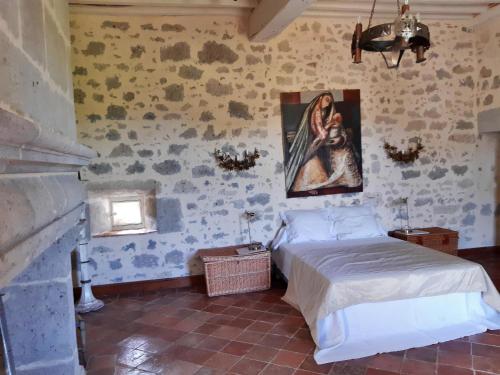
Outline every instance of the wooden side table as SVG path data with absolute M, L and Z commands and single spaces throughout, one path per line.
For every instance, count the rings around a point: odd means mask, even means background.
M 388 231 L 389 236 L 413 243 L 436 250 L 453 255 L 457 255 L 459 232 L 439 227 L 429 227 L 427 228 L 418 228 L 418 230 L 429 232 L 428 234 L 406 234 L 395 231 Z
M 199 249 L 198 254 L 204 263 L 205 277 L 208 296 L 214 296 L 241 293 L 264 290 L 269 289 L 271 282 L 271 258 L 269 250 L 247 255 L 238 255 L 236 249 L 247 246 L 245 245 L 235 245 L 226 247 L 207 249 Z

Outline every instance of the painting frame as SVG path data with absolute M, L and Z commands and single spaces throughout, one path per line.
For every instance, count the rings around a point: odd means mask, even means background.
M 342 90 L 332 90 L 289 92 L 280 93 L 282 125 L 282 135 L 286 198 L 292 198 L 324 195 L 358 193 L 363 191 L 363 184 L 360 95 L 360 89 L 346 89 Z

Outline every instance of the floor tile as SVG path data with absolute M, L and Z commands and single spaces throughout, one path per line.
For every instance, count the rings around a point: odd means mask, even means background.
M 220 326 L 211 334 L 212 336 L 231 340 L 236 338 L 238 336 L 243 332 L 243 329 L 237 327 L 227 326 Z
M 248 330 L 253 331 L 261 332 L 265 332 L 266 333 L 272 329 L 274 325 L 271 323 L 256 321 L 249 326 L 248 325 Z
M 439 343 L 438 348 L 438 350 L 443 350 L 457 352 L 469 354 L 471 353 L 471 346 L 470 342 L 461 340 L 455 340 L 453 341 L 446 342 L 442 343 Z
M 368 368 L 366 371 L 365 375 L 399 375 L 399 372 L 394 372 L 383 370 L 372 368 Z
M 253 344 L 245 343 L 236 341 L 232 341 L 221 350 L 222 352 L 238 356 L 243 356 L 250 351 L 250 350 L 253 346 Z
M 498 335 L 494 335 L 487 333 L 480 333 L 482 334 L 474 335 L 469 337 L 470 342 L 495 346 L 500 346 L 500 336 Z
M 203 349 L 215 351 L 221 351 L 224 347 L 230 343 L 230 341 L 228 340 L 210 336 L 207 336 L 207 337 L 199 342 L 196 346 L 197 347 L 201 349 Z
M 177 358 L 187 362 L 190 362 L 201 365 L 207 362 L 210 358 L 216 354 L 215 352 L 203 349 L 195 348 L 190 348 L 177 354 Z
M 435 374 L 436 366 L 435 362 L 431 362 L 409 359 L 404 359 L 402 365 L 401 370 L 401 374 L 410 375 L 424 375 Z
M 370 362 L 369 361 L 368 367 L 377 369 L 382 370 L 390 371 L 398 373 L 400 372 L 402 364 L 402 359 L 398 357 L 387 354 L 379 354 L 381 355 L 374 356 Z
M 291 375 L 293 374 L 295 370 L 291 368 L 272 364 L 268 364 L 260 374 L 261 375 Z
M 259 345 L 254 345 L 250 350 L 245 356 L 245 357 L 266 362 L 270 362 L 277 355 L 278 351 L 277 349 Z
M 243 375 L 257 375 L 266 367 L 267 363 L 254 360 L 246 358 L 243 358 L 234 365 L 230 370 L 231 373 L 235 373 Z
M 330 371 L 329 375 L 365 375 L 366 369 L 366 367 L 364 366 L 352 364 L 348 364 L 340 365 L 334 364 L 334 365 Z
M 221 326 L 214 324 L 206 323 L 194 330 L 194 332 L 199 333 L 207 334 L 207 335 L 211 334 Z
M 444 365 L 439 364 L 438 367 L 437 375 L 474 375 L 474 374 L 473 370 L 469 369 L 462 368 Z
M 262 340 L 263 336 L 264 337 L 265 333 L 252 331 L 244 330 L 236 339 L 236 341 L 238 341 L 250 343 L 255 344 Z
M 310 355 L 305 358 L 303 362 L 301 363 L 300 368 L 301 369 L 321 374 L 328 374 L 333 366 L 333 364 L 327 364 L 319 365 L 315 362 L 314 358 Z
M 301 353 L 305 353 L 305 354 L 313 352 L 315 348 L 314 342 L 311 340 L 306 340 L 294 338 L 291 338 L 286 344 L 283 348 L 283 349 L 287 350 Z
M 306 354 L 288 351 L 284 350 L 280 350 L 275 357 L 272 362 L 275 364 L 288 367 L 297 368 L 303 363 L 306 357 Z
M 474 355 L 488 357 L 493 357 L 500 358 L 500 347 L 487 345 L 477 344 L 473 343 L 472 346 L 472 354 Z
M 472 369 L 472 356 L 468 354 L 463 353 L 440 350 L 438 356 L 438 362 L 439 364 Z
M 267 334 L 257 343 L 260 345 L 271 347 L 273 348 L 280 349 L 286 346 L 289 340 L 289 338 L 285 336 L 269 334 Z
M 197 346 L 204 340 L 209 336 L 205 334 L 195 333 L 196 332 L 192 332 L 186 334 L 180 338 L 176 341 L 174 342 L 177 344 L 186 346 L 191 347 L 195 347 Z
M 112 355 L 105 355 L 93 357 L 89 360 L 88 370 L 97 370 L 109 368 L 114 368 L 116 361 L 116 357 L 118 357 L 114 354 Z
M 500 374 L 500 357 L 494 358 L 491 357 L 473 356 L 473 366 L 474 370 L 478 370 L 498 374 Z
M 240 357 L 220 352 L 217 352 L 210 358 L 205 362 L 204 366 L 207 366 L 216 369 L 224 370 L 228 370 L 236 364 L 240 359 Z
M 414 349 L 410 349 L 406 351 L 406 358 L 411 359 L 424 361 L 431 362 L 436 362 L 437 356 L 437 351 L 434 347 L 434 349 L 422 348 L 416 348 Z

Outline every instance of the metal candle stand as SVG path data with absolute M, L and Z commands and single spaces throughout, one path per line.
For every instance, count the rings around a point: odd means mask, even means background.
M 5 315 L 5 311 L 3 303 L 2 298 L 5 294 L 0 293 L 0 336 L 2 345 L 3 357 L 4 369 L 6 375 L 15 375 L 15 368 L 11 350 L 7 329 L 7 325 Z
M 102 301 L 94 297 L 91 286 L 91 281 L 89 269 L 89 263 L 87 249 L 89 235 L 88 224 L 85 212 L 85 210 L 80 220 L 80 224 L 82 228 L 80 232 L 80 242 L 78 246 L 78 259 L 80 275 L 81 291 L 80 299 L 75 309 L 77 313 L 87 313 L 101 309 L 105 305 Z

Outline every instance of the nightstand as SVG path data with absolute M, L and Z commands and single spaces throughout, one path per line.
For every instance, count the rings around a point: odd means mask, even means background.
M 413 243 L 449 254 L 453 255 L 457 255 L 459 232 L 439 227 L 429 227 L 427 228 L 418 228 L 418 230 L 429 232 L 428 234 L 405 234 L 394 231 L 388 231 L 389 236 Z
M 271 259 L 270 252 L 266 250 L 246 255 L 239 255 L 236 250 L 247 245 L 235 245 L 226 247 L 199 250 L 198 255 L 204 263 L 205 277 L 208 295 L 213 296 L 242 293 L 269 289 L 271 282 Z

